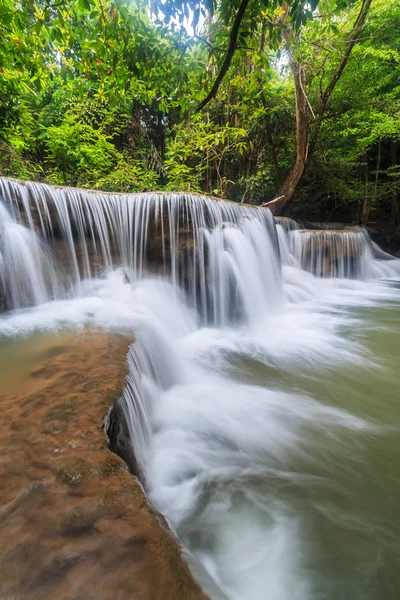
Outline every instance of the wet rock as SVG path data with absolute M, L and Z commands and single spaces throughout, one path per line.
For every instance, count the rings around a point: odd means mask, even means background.
M 139 481 L 129 473 L 125 460 L 134 461 L 126 444 L 126 430 L 118 409 L 111 411 L 117 449 L 124 460 L 109 450 L 103 427 L 104 416 L 122 392 L 126 370 L 126 358 L 129 340 L 120 336 L 108 336 L 98 333 L 63 336 L 62 343 L 53 337 L 53 346 L 44 352 L 40 349 L 40 365 L 36 365 L 33 375 L 15 383 L 15 388 L 0 391 L 2 426 L 0 439 L 0 598 L 24 600 L 109 600 L 200 600 L 205 598 L 193 580 L 186 564 L 182 559 L 180 546 L 163 519 L 149 503 Z M 130 470 L 135 472 L 131 461 Z
M 138 477 L 141 475 L 132 447 L 130 440 L 130 435 L 128 426 L 120 399 L 111 408 L 106 418 L 105 428 L 109 441 L 109 449 L 120 457 L 125 462 L 129 469 L 130 473 Z
M 332 277 L 336 276 L 356 278 L 361 267 L 360 261 L 367 248 L 367 242 L 361 230 L 353 230 L 349 229 L 339 230 L 310 230 L 306 229 L 300 231 L 302 245 L 301 246 L 301 256 L 302 268 L 322 277 Z

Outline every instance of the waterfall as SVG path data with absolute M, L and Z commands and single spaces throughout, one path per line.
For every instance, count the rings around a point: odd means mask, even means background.
M 376 299 L 394 301 L 396 284 L 384 286 L 381 279 L 400 278 L 400 263 L 375 250 L 365 230 L 303 230 L 294 220 L 273 217 L 267 208 L 245 206 L 186 193 L 109 194 L 0 178 L 0 297 L 7 311 L 0 314 L 0 338 L 45 329 L 92 326 L 135 335 L 127 357 L 129 372 L 121 402 L 142 480 L 152 502 L 164 513 L 184 545 L 192 570 L 212 600 L 264 600 L 267 589 L 270 600 L 307 600 L 321 595 L 303 545 L 304 531 L 313 527 L 301 520 L 314 510 L 322 520 L 322 507 L 305 500 L 315 487 L 328 479 L 339 457 L 342 467 L 340 473 L 354 481 L 359 470 L 352 442 L 375 428 L 367 420 L 316 399 L 313 380 L 305 393 L 298 390 L 317 364 L 327 377 L 337 367 L 334 383 L 340 382 L 345 368 L 371 367 L 359 341 L 340 333 L 358 323 L 337 306 L 367 305 L 373 289 Z M 311 555 L 322 541 L 315 537 L 306 549 Z
M 333 277 L 359 279 L 368 279 L 371 275 L 371 269 L 374 258 L 365 235 L 360 230 L 344 230 L 340 231 L 328 230 L 299 230 L 291 233 L 292 247 L 293 251 L 303 269 L 322 277 Z
M 283 217 L 272 218 L 268 209 L 244 206 L 235 203 L 213 200 L 205 196 L 181 193 L 110 194 L 0 178 L 0 198 L 4 203 L 0 215 L 0 279 L 4 292 L 6 308 L 17 308 L 79 293 L 83 282 L 118 267 L 123 269 L 128 280 L 137 281 L 152 273 L 168 277 L 175 288 L 185 290 L 190 303 L 206 323 L 225 325 L 237 319 L 256 322 L 267 306 L 270 311 L 282 303 L 281 265 L 290 264 L 309 271 L 316 276 L 367 279 L 371 277 L 389 276 L 397 271 L 397 261 L 375 260 L 374 254 L 381 259 L 389 258 L 374 249 L 366 230 L 302 230 L 294 220 Z
M 300 227 L 298 223 L 294 220 L 287 217 L 277 216 L 275 218 L 274 216 L 275 223 L 280 226 L 287 232 L 299 229 Z
M 33 304 L 39 304 L 44 302 L 50 297 L 54 298 L 63 294 L 62 271 L 61 267 L 57 268 L 51 253 L 39 237 L 30 229 L 18 223 L 13 219 L 4 206 L 0 205 L 0 306 L 3 295 L 3 301 L 6 307 L 13 308 L 19 308 Z
M 96 193 L 70 188 L 60 188 L 29 182 L 23 184 L 9 179 L 0 179 L 0 196 L 6 204 L 16 223 L 25 224 L 32 239 L 45 241 L 68 272 L 70 285 L 79 290 L 83 280 L 100 275 L 113 268 L 122 267 L 130 281 L 135 281 L 153 272 L 169 277 L 174 287 L 185 289 L 191 304 L 207 323 L 223 324 L 234 318 L 252 319 L 267 305 L 279 304 L 281 295 L 279 246 L 273 218 L 268 210 L 260 208 L 253 209 L 228 202 L 216 202 L 206 197 L 189 194 L 134 194 L 124 195 Z M 56 290 L 47 288 L 48 299 L 56 298 Z M 32 295 L 32 303 L 43 302 L 43 297 Z M 21 243 L 19 253 L 27 252 Z

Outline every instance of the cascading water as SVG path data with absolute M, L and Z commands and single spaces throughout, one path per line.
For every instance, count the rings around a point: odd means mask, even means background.
M 300 228 L 298 224 L 295 220 L 288 218 L 289 217 L 276 216 L 275 218 L 274 216 L 275 223 L 280 226 L 287 232 L 296 230 Z
M 0 317 L 0 337 L 5 338 L 38 330 L 93 325 L 136 335 L 128 355 L 129 371 L 122 402 L 145 487 L 152 501 L 167 517 L 183 543 L 193 572 L 213 600 L 309 600 L 317 598 L 398 599 L 392 590 L 400 588 L 399 576 L 391 573 L 387 552 L 397 559 L 395 530 L 400 490 L 394 489 L 391 450 L 381 457 L 375 450 L 393 422 L 384 423 L 369 395 L 381 385 L 379 361 L 354 332 L 368 325 L 361 311 L 397 303 L 396 282 L 400 277 L 399 260 L 376 260 L 363 233 L 307 234 L 281 219 L 276 224 L 267 209 L 247 207 L 188 194 L 153 194 L 113 195 L 0 179 L 0 280 L 9 310 Z M 329 243 L 334 267 L 322 268 L 318 261 Z M 375 511 L 377 496 L 386 507 L 390 529 Z M 366 383 L 351 405 L 348 389 L 365 379 Z M 378 475 L 371 493 L 368 475 L 375 464 Z M 386 499 L 387 486 L 392 486 L 393 503 Z M 388 398 L 396 398 L 395 389 L 388 388 Z
M 16 222 L 11 217 L 4 206 L 0 205 L 0 300 L 3 293 L 5 305 L 14 308 L 18 308 L 29 305 L 43 303 L 50 297 L 62 296 L 63 291 L 62 284 L 59 280 L 61 273 L 57 272 L 53 258 L 49 250 L 33 231 Z
M 56 256 L 69 267 L 71 281 L 78 290 L 82 281 L 117 266 L 124 268 L 131 279 L 136 280 L 153 271 L 169 276 L 174 287 L 187 289 L 190 303 L 207 322 L 224 324 L 233 316 L 243 315 L 252 319 L 258 309 L 266 303 L 277 304 L 280 300 L 280 269 L 278 241 L 272 217 L 268 210 L 244 208 L 234 203 L 216 202 L 205 197 L 186 194 L 145 194 L 117 195 L 92 193 L 68 188 L 57 188 L 29 182 L 23 185 L 12 180 L 0 179 L 0 195 L 7 204 L 16 221 L 28 224 L 31 232 L 35 231 L 51 245 Z
M 361 231 L 353 230 L 334 231 L 330 230 L 316 231 L 300 230 L 291 233 L 293 252 L 297 257 L 302 267 L 306 270 L 318 276 L 360 279 L 367 279 L 371 277 L 371 270 L 374 257 L 366 238 Z

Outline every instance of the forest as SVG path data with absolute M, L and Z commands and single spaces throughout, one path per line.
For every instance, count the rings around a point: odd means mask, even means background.
M 204 4 L 195 0 L 149 0 L 0 0 L 0 175 L 61 185 L 120 192 L 134 192 L 158 190 L 199 192 L 253 205 L 272 202 L 273 211 L 307 219 L 366 223 L 381 222 L 395 232 L 399 221 L 400 137 L 400 4 L 381 0 L 310 0 L 207 0 Z

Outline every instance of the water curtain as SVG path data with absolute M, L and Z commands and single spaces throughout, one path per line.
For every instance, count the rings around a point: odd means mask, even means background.
M 71 188 L 59 188 L 30 182 L 22 183 L 8 179 L 0 179 L 0 196 L 3 200 L 0 231 L 1 273 L 8 308 L 16 308 L 78 293 L 83 280 L 102 275 L 105 271 L 119 267 L 125 270 L 127 279 L 134 281 L 153 273 L 169 277 L 174 287 L 185 289 L 190 303 L 207 323 L 223 324 L 240 315 L 248 319 L 267 302 L 276 303 L 280 298 L 280 263 L 278 239 L 273 219 L 268 209 L 243 207 L 229 202 L 217 202 L 204 196 L 188 194 L 141 193 L 124 195 L 100 193 Z M 40 280 L 40 291 L 36 280 L 39 272 L 44 273 Z

